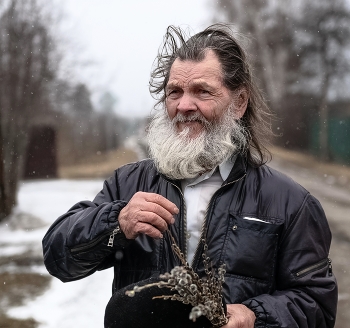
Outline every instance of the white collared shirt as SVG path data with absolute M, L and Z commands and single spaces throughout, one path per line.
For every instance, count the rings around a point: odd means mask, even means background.
M 233 157 L 222 163 L 211 171 L 192 179 L 182 179 L 181 184 L 186 204 L 187 230 L 187 242 L 188 256 L 187 261 L 191 263 L 198 244 L 201 233 L 203 223 L 210 200 L 215 192 L 219 189 L 223 182 L 227 179 L 237 157 Z

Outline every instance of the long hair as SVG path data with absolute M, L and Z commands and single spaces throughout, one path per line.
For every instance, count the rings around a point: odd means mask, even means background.
M 247 129 L 249 136 L 246 151 L 248 162 L 254 166 L 259 166 L 267 162 L 271 158 L 271 154 L 268 150 L 269 140 L 272 134 L 270 119 L 271 115 L 262 93 L 257 86 L 254 81 L 251 68 L 244 50 L 238 43 L 233 31 L 228 24 L 215 24 L 192 36 L 188 36 L 185 31 L 178 27 L 170 26 L 168 27 L 154 64 L 149 84 L 151 94 L 157 101 L 155 108 L 159 105 L 165 105 L 166 96 L 165 89 L 169 79 L 170 70 L 174 62 L 177 58 L 183 61 L 187 60 L 199 62 L 205 58 L 206 51 L 210 49 L 216 54 L 221 65 L 223 77 L 223 83 L 229 90 L 234 91 L 242 87 L 245 87 L 249 95 L 248 105 L 245 113 L 241 119 L 241 123 Z

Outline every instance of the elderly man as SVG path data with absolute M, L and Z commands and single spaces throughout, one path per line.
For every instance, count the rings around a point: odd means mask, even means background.
M 265 165 L 267 159 L 266 140 L 270 133 L 267 109 L 262 96 L 253 81 L 245 53 L 227 26 L 214 25 L 187 39 L 179 28 L 169 27 L 156 63 L 150 83 L 152 93 L 159 96 L 157 104 L 163 106 L 150 123 L 148 136 L 151 158 L 119 168 L 104 184 L 103 189 L 92 202 L 84 201 L 75 205 L 52 225 L 43 241 L 45 264 L 50 273 L 65 282 L 83 278 L 99 270 L 114 266 L 115 274 L 113 291 L 168 271 L 180 263 L 171 248 L 172 242 L 164 231 L 169 230 L 193 269 L 200 276 L 204 276 L 203 245 L 200 241 L 204 239 L 207 245 L 206 253 L 215 269 L 225 264 L 226 271 L 223 294 L 229 320 L 225 327 L 334 327 L 337 298 L 337 288 L 328 257 L 331 239 L 331 235 L 325 215 L 318 201 L 304 189 L 287 177 Z

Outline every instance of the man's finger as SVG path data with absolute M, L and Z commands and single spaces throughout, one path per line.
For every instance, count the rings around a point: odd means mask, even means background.
M 179 212 L 179 210 L 176 205 L 164 197 L 158 194 L 152 193 L 144 193 L 144 199 L 148 202 L 156 203 L 157 204 L 161 206 L 167 210 L 172 214 L 178 214 Z
M 149 212 L 142 212 L 142 215 L 140 215 L 139 222 L 140 222 L 152 225 L 153 226 L 161 232 L 161 233 L 168 229 L 168 226 L 166 221 L 161 217 L 155 213 Z
M 174 219 L 173 214 L 166 209 L 160 205 L 159 205 L 156 203 L 146 201 L 140 206 L 140 210 L 143 212 L 153 213 L 157 216 L 161 218 L 168 224 L 172 224 L 174 223 Z
M 138 222 L 135 227 L 135 231 L 137 234 L 145 234 L 153 238 L 162 238 L 163 236 L 161 232 L 156 228 L 150 224 L 141 222 Z

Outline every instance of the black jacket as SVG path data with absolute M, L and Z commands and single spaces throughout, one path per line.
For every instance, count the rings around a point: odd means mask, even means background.
M 254 311 L 257 317 L 255 327 L 334 327 L 337 299 L 337 288 L 328 257 L 331 235 L 325 215 L 318 201 L 299 185 L 284 175 L 266 166 L 253 168 L 246 164 L 244 158 L 238 157 L 229 177 L 211 199 L 205 221 L 206 240 L 208 245 L 208 254 L 215 267 L 226 263 L 224 294 L 226 303 L 243 303 Z M 134 241 L 126 240 L 124 234 L 116 234 L 113 241 L 113 231 L 116 227 L 119 212 L 137 191 L 151 192 L 161 194 L 177 205 L 180 211 L 170 229 L 182 251 L 186 254 L 186 208 L 179 183 L 168 180 L 157 172 L 151 159 L 124 166 L 115 171 L 114 176 L 105 181 L 103 189 L 92 202 L 84 201 L 77 204 L 55 221 L 43 239 L 45 265 L 50 273 L 65 282 L 81 279 L 99 270 L 114 266 L 115 277 L 113 284 L 114 291 L 132 283 L 169 271 L 180 263 L 171 250 L 171 242 L 166 236 L 158 241 L 142 234 Z M 203 276 L 202 246 L 199 245 L 191 266 Z

